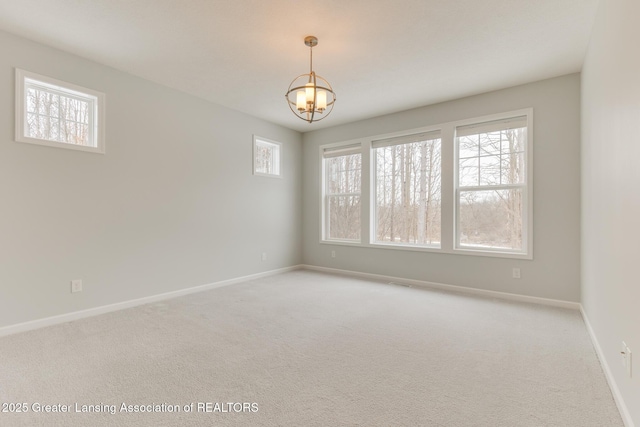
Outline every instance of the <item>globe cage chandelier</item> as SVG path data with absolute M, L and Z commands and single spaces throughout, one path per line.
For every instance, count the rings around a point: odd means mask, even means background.
M 305 45 L 310 47 L 310 73 L 301 75 L 295 78 L 290 85 L 285 96 L 288 104 L 292 112 L 298 117 L 310 123 L 324 119 L 332 112 L 336 96 L 330 84 L 323 78 L 317 75 L 313 70 L 313 56 L 312 50 L 318 43 L 318 39 L 314 36 L 307 36 L 304 40 Z M 318 119 L 317 115 L 321 115 Z

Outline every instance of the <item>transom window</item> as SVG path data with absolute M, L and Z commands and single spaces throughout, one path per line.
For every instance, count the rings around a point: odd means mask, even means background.
M 104 94 L 85 88 L 22 70 L 16 70 L 16 85 L 17 89 L 16 100 L 16 140 L 22 142 L 103 153 L 104 149 L 103 132 Z
M 259 175 L 281 177 L 281 143 L 254 136 L 254 174 Z

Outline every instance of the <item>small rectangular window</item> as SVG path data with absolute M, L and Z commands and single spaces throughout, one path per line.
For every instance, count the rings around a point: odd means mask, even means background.
M 281 143 L 254 136 L 254 164 L 254 175 L 273 176 L 277 177 L 281 176 Z
M 441 235 L 441 140 L 439 132 L 431 132 L 372 141 L 375 187 L 375 229 L 374 242 L 380 243 L 429 247 L 440 247 Z
M 457 248 L 464 249 L 518 253 L 527 253 L 527 208 L 528 204 L 527 173 L 528 117 L 523 116 L 465 126 L 456 127 L 457 161 Z
M 103 134 L 104 130 L 104 94 L 85 88 L 22 70 L 16 68 L 16 141 L 62 148 L 66 148 L 101 153 L 105 151 Z
M 323 152 L 324 182 L 324 193 L 323 198 L 325 223 L 324 240 L 355 241 L 359 242 L 361 238 L 361 187 L 362 155 L 360 145 L 351 145 L 332 148 L 325 148 Z

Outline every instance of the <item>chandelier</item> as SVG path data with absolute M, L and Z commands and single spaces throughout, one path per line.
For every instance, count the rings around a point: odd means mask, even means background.
M 291 83 L 285 96 L 288 104 L 292 112 L 298 117 L 310 123 L 321 120 L 329 115 L 333 108 L 336 98 L 336 96 L 331 86 L 325 79 L 318 75 L 313 71 L 312 54 L 312 48 L 318 44 L 318 39 L 314 36 L 307 36 L 304 40 L 305 45 L 310 48 L 310 72 L 296 77 Z

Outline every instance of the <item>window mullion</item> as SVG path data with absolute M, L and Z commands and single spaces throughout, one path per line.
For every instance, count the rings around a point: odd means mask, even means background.
M 375 222 L 371 215 L 372 211 L 371 206 L 371 201 L 376 199 L 372 195 L 373 185 L 372 181 L 373 171 L 372 169 L 374 161 L 372 159 L 371 141 L 367 140 L 362 142 L 361 175 L 361 189 L 360 196 L 361 218 L 361 243 L 367 245 L 371 243 L 372 237 L 370 230 L 374 226 Z
M 457 169 L 455 166 L 455 153 L 454 128 L 453 123 L 442 127 L 441 136 L 441 247 L 444 252 L 453 252 L 455 235 L 455 199 L 455 184 Z

